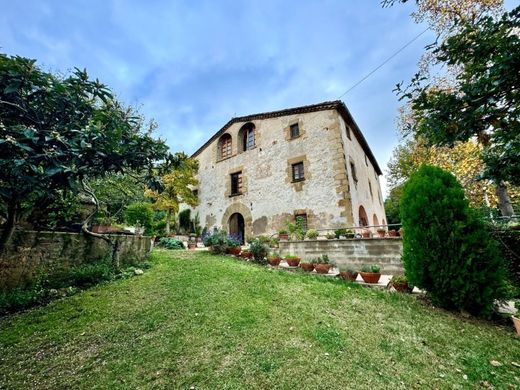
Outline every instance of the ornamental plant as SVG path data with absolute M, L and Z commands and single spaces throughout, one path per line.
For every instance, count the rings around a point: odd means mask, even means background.
M 249 249 L 253 255 L 253 259 L 255 263 L 262 264 L 267 264 L 266 258 L 269 252 L 269 246 L 256 237 L 255 239 L 254 239 L 250 242 Z
M 213 233 L 206 236 L 203 241 L 204 245 L 211 248 L 211 252 L 215 254 L 223 254 L 227 252 L 228 246 L 228 237 L 227 233 L 223 230 L 215 230 Z
M 483 223 L 469 207 L 462 188 L 453 175 L 436 167 L 424 165 L 413 174 L 405 185 L 400 207 L 403 227 L 406 232 L 403 238 L 403 260 L 406 276 L 411 284 L 427 291 L 434 304 L 451 310 L 464 310 L 477 315 L 488 315 L 492 312 L 495 299 L 500 299 L 505 293 L 505 276 L 504 265 L 495 242 L 489 235 Z

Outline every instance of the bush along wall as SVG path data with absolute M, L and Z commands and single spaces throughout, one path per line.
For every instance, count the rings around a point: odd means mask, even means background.
M 469 207 L 462 188 L 453 175 L 439 168 L 424 165 L 413 175 L 405 185 L 400 205 L 401 219 L 405 233 L 403 240 L 403 261 L 406 275 L 411 284 L 427 291 L 433 303 L 447 309 L 464 310 L 477 315 L 490 315 L 493 311 L 495 299 L 502 298 L 505 291 L 505 270 L 504 263 L 497 246 L 483 223 Z

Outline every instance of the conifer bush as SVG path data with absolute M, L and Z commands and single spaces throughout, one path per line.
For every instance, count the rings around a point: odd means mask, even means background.
M 436 167 L 424 165 L 413 175 L 405 185 L 400 207 L 401 219 L 405 233 L 403 240 L 403 260 L 406 276 L 411 284 L 427 291 L 433 303 L 447 309 L 464 310 L 477 315 L 488 315 L 493 311 L 494 300 L 503 297 L 505 276 L 504 265 L 495 242 L 489 235 L 483 223 L 469 207 L 462 188 L 453 175 Z

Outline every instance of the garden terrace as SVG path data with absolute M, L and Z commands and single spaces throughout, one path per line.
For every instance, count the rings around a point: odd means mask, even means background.
M 331 278 L 321 278 L 270 269 L 225 256 L 216 256 L 204 251 L 178 251 L 156 250 L 152 253 L 152 267 L 140 276 L 101 285 L 34 310 L 0 319 L 0 388 L 18 389 L 95 388 L 250 388 L 254 389 L 277 388 L 317 389 L 322 388 L 476 388 L 486 385 L 503 388 L 520 386 L 520 339 L 515 337 L 511 326 L 502 326 L 433 308 L 414 296 L 369 289 Z

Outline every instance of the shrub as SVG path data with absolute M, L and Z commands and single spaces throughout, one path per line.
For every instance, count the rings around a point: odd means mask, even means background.
M 189 209 L 185 209 L 178 213 L 179 228 L 182 232 L 186 233 L 190 233 L 192 229 L 191 218 L 191 210 Z
M 230 234 L 228 237 L 227 242 L 228 247 L 232 248 L 236 248 L 241 246 L 241 242 L 239 238 L 234 235 Z
M 139 225 L 145 227 L 145 234 L 149 235 L 153 233 L 153 226 L 154 212 L 150 203 L 142 202 L 130 204 L 127 208 L 125 212 L 125 221 L 130 225 L 134 226 Z
M 181 249 L 185 249 L 183 242 L 177 239 L 169 237 L 161 237 L 159 241 L 159 245 L 172 250 Z
M 313 229 L 309 229 L 306 234 L 306 237 L 310 239 L 316 239 L 318 237 L 318 233 L 317 230 Z
M 249 249 L 253 255 L 253 259 L 255 263 L 262 264 L 267 264 L 266 259 L 267 256 L 269 252 L 269 246 L 265 243 L 263 242 L 259 239 L 253 239 L 250 244 Z
M 504 268 L 495 243 L 487 233 L 482 222 L 469 207 L 462 188 L 453 175 L 438 168 L 424 165 L 410 177 L 403 190 L 400 208 L 403 227 L 406 232 L 403 238 L 403 260 L 406 276 L 411 284 L 427 291 L 433 303 L 448 309 L 464 309 L 473 314 L 488 315 L 492 312 L 495 299 L 501 298 L 504 292 Z
M 224 230 L 215 230 L 212 234 L 208 235 L 204 238 L 203 242 L 206 247 L 211 247 L 212 253 L 217 254 L 225 254 L 229 246 L 229 238 L 227 234 Z
M 340 238 L 340 236 L 342 236 L 346 237 L 347 235 L 347 230 L 343 228 L 339 228 L 341 229 L 336 229 L 334 232 L 336 238 Z

